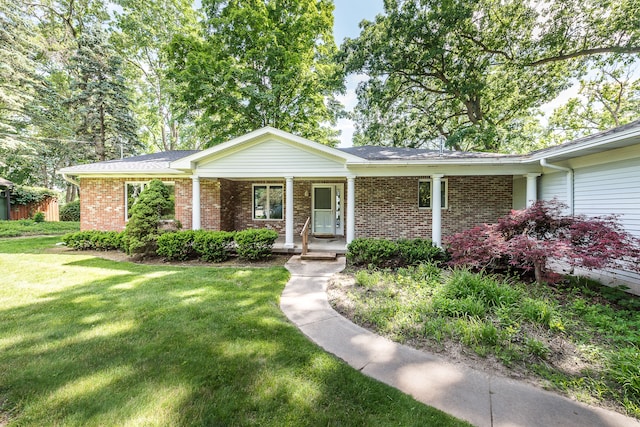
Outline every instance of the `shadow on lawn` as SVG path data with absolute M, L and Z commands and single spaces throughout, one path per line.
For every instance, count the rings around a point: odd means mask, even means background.
M 70 275 L 77 269 L 107 269 L 115 273 L 104 278 L 50 292 L 13 308 L 0 309 L 0 403 L 4 396 L 13 407 L 8 411 L 10 419 L 21 424 L 66 424 L 255 425 L 352 425 L 377 424 L 428 425 L 432 416 L 441 425 L 442 415 L 383 385 L 365 377 L 314 346 L 287 320 L 278 308 L 278 299 L 288 276 L 284 269 L 243 269 L 152 267 L 91 258 L 64 263 Z

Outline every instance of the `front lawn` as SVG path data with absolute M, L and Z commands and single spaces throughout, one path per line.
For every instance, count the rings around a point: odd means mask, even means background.
M 34 235 L 61 235 L 73 232 L 79 231 L 80 227 L 80 222 L 38 222 L 28 219 L 23 219 L 25 220 L 0 221 L 0 237 L 14 237 Z
M 640 418 L 640 298 L 584 280 L 572 280 L 556 286 L 523 283 L 513 278 L 472 273 L 466 270 L 443 270 L 430 263 L 417 267 L 403 268 L 396 270 L 360 270 L 333 282 L 329 290 L 332 303 L 337 309 L 356 322 L 394 340 L 441 353 L 444 358 L 458 359 L 473 366 L 521 379 L 529 379 L 546 387 L 564 392 L 580 400 L 613 408 Z
M 284 268 L 226 268 L 154 266 L 115 262 L 53 248 L 58 238 L 42 237 L 0 240 L 0 264 L 4 280 L 0 292 L 0 425 L 223 425 L 227 426 L 338 425 L 416 425 L 461 426 L 466 424 L 419 403 L 396 390 L 361 374 L 309 342 L 281 313 L 277 302 L 289 275 Z

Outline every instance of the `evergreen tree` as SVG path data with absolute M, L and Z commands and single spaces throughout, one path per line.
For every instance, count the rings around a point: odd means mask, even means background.
M 98 28 L 84 33 L 78 40 L 78 49 L 70 64 L 73 75 L 72 86 L 72 96 L 69 101 L 73 112 L 80 119 L 76 133 L 79 138 L 93 141 L 93 157 L 97 160 L 102 161 L 119 157 L 120 149 L 125 154 L 136 154 L 142 146 L 137 137 L 137 126 L 131 112 L 131 101 L 122 71 L 122 60 L 106 42 L 105 34 Z

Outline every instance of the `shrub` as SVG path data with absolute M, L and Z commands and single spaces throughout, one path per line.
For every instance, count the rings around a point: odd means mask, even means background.
M 36 212 L 33 217 L 34 222 L 37 223 L 41 223 L 45 221 L 45 214 L 42 212 Z
M 193 249 L 203 261 L 212 262 L 221 262 L 227 260 L 233 245 L 235 233 L 231 232 L 221 231 L 210 232 L 206 231 L 200 231 L 195 233 L 193 244 Z M 271 247 L 273 243 L 272 241 L 269 245 L 269 256 L 271 253 Z
M 66 204 L 60 208 L 60 212 L 59 213 L 60 217 L 60 221 L 80 221 L 80 200 L 76 200 Z
M 250 229 L 235 233 L 234 240 L 236 244 L 236 251 L 239 256 L 251 260 L 258 260 L 265 259 L 271 256 L 273 245 L 279 234 L 276 231 L 268 229 Z
M 432 241 L 427 239 L 416 238 L 414 239 L 402 239 L 397 241 L 399 254 L 403 265 L 415 265 L 432 262 L 447 261 L 447 253 L 440 248 L 434 245 Z
M 65 235 L 62 239 L 67 246 L 77 250 L 124 250 L 124 232 L 108 231 L 82 231 Z
M 128 222 L 125 229 L 125 240 L 127 253 L 131 255 L 134 254 L 150 255 L 155 254 L 157 246 L 157 239 L 161 233 L 159 227 L 162 216 L 172 209 L 173 205 L 169 199 L 169 192 L 165 185 L 160 180 L 154 179 L 143 190 L 131 209 L 131 217 Z
M 537 282 L 551 278 L 546 271 L 547 259 L 559 259 L 573 267 L 596 269 L 611 267 L 616 268 L 626 267 L 632 270 L 640 271 L 640 241 L 623 230 L 615 217 L 601 217 L 569 216 L 561 214 L 565 206 L 555 200 L 550 202 L 540 201 L 528 208 L 520 211 L 513 211 L 508 215 L 498 220 L 497 224 L 480 226 L 453 236 L 448 240 L 449 249 L 453 265 L 466 265 L 477 268 L 500 268 L 506 265 L 526 271 L 533 270 Z
M 394 260 L 398 258 L 398 247 L 397 243 L 389 240 L 370 238 L 356 238 L 347 247 L 347 260 L 354 265 L 369 265 L 377 267 L 381 267 L 390 266 Z
M 193 247 L 196 231 L 187 230 L 185 231 L 180 231 L 164 233 L 157 238 L 157 245 L 156 254 L 163 257 L 167 260 L 177 260 L 182 261 L 195 258 L 196 252 Z
M 402 239 L 397 241 L 393 241 L 384 239 L 366 238 L 354 239 L 347 247 L 347 260 L 353 265 L 366 265 L 379 268 L 392 267 L 399 267 L 446 260 L 447 254 L 441 249 L 433 245 L 432 241 L 418 238 L 414 239 Z

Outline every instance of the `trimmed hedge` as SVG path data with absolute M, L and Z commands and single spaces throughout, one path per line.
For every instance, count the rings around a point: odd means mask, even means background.
M 201 260 L 209 262 L 221 262 L 227 260 L 233 247 L 235 232 L 218 231 L 214 232 L 199 231 L 195 233 L 195 238 L 193 242 L 193 248 L 199 256 Z
M 175 260 L 182 261 L 199 257 L 201 260 L 209 262 L 221 262 L 227 260 L 233 247 L 233 243 L 234 233 L 222 231 L 187 230 L 162 234 L 157 241 L 158 246 L 156 252 L 159 255 L 170 261 Z
M 163 257 L 167 260 L 172 261 L 182 261 L 195 258 L 196 254 L 193 245 L 196 231 L 188 230 L 183 231 L 170 232 L 160 235 L 157 240 L 157 245 L 156 254 Z
M 347 261 L 352 265 L 364 265 L 377 268 L 400 267 L 431 262 L 441 262 L 447 260 L 447 254 L 440 248 L 434 246 L 431 240 L 417 238 L 415 239 L 403 239 L 396 241 L 384 239 L 366 238 L 354 239 L 347 247 Z
M 234 238 L 236 245 L 236 253 L 242 258 L 250 260 L 261 260 L 269 258 L 272 253 L 272 248 L 278 236 L 276 231 L 269 229 L 248 229 L 236 233 Z
M 110 250 L 125 250 L 124 243 L 124 232 L 108 231 L 79 231 L 81 232 L 72 233 L 65 235 L 62 239 L 67 246 L 77 250 L 101 250 L 105 251 Z
M 168 260 L 177 260 L 182 261 L 197 258 L 209 262 L 221 262 L 227 260 L 235 248 L 236 253 L 243 258 L 251 260 L 259 260 L 271 257 L 273 245 L 278 236 L 276 231 L 265 229 L 252 229 L 239 232 L 213 231 L 200 230 L 196 231 L 187 230 L 162 234 L 157 241 L 158 246 L 156 253 Z

